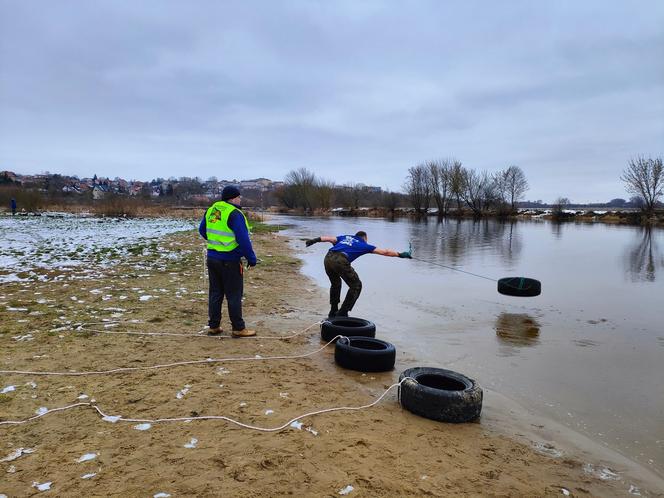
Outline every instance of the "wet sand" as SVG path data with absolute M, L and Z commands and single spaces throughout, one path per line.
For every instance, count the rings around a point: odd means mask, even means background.
M 60 496 L 153 496 L 159 492 L 177 496 L 339 496 L 340 490 L 352 485 L 350 496 L 560 496 L 565 488 L 572 496 L 624 496 L 638 488 L 641 494 L 656 496 L 658 490 L 626 472 L 619 480 L 605 480 L 583 468 L 588 457 L 566 452 L 559 457 L 546 445 L 535 451 L 525 432 L 500 431 L 500 418 L 509 418 L 509 409 L 500 410 L 489 400 L 479 423 L 456 425 L 432 422 L 400 409 L 394 390 L 376 407 L 360 411 L 324 414 L 302 419 L 302 427 L 268 433 L 245 429 L 220 420 L 195 420 L 197 416 L 224 415 L 248 424 L 274 428 L 303 413 L 328 407 L 367 405 L 395 381 L 403 367 L 417 361 L 409 351 L 399 351 L 395 372 L 365 375 L 335 366 L 332 346 L 304 359 L 213 363 L 101 376 L 47 377 L 32 375 L 0 375 L 0 389 L 14 385 L 15 389 L 0 396 L 0 421 L 30 418 L 40 407 L 53 408 L 93 399 L 105 413 L 130 418 L 186 417 L 190 422 L 154 423 L 146 430 L 136 430 L 137 423 L 103 421 L 90 406 L 52 414 L 21 426 L 0 426 L 0 461 L 21 447 L 35 450 L 10 461 L 0 462 L 0 493 L 15 497 L 41 493 L 31 484 L 52 482 L 49 494 Z M 168 237 L 166 244 L 184 255 L 164 268 L 134 272 L 123 262 L 106 270 L 106 277 L 96 281 L 4 284 L 0 296 L 0 370 L 71 371 L 99 370 L 203 359 L 307 354 L 321 347 L 317 327 L 290 340 L 265 339 L 303 330 L 320 319 L 327 302 L 323 291 L 299 272 L 300 262 L 290 256 L 286 239 L 268 234 L 255 236 L 258 254 L 266 262 L 245 275 L 245 320 L 260 332 L 257 339 L 196 337 L 206 322 L 207 287 L 202 278 L 201 244 L 193 234 Z M 110 335 L 95 331 L 181 332 L 192 337 Z M 85 454 L 95 454 L 94 460 L 77 462 Z M 601 471 L 604 462 L 590 462 Z M 120 321 L 116 326 L 101 320 Z

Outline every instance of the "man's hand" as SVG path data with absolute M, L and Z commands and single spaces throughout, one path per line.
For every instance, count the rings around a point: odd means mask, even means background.
M 401 258 L 413 259 L 410 251 L 405 251 L 403 252 L 398 253 L 398 257 Z
M 308 247 L 316 243 L 321 242 L 321 237 L 317 237 L 317 238 L 307 240 L 305 243 L 307 247 Z

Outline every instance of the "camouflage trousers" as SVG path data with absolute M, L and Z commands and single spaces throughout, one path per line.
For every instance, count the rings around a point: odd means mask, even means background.
M 362 287 L 362 283 L 359 277 L 344 254 L 340 252 L 329 251 L 325 257 L 324 262 L 325 271 L 331 283 L 330 292 L 330 304 L 332 310 L 336 310 L 340 300 L 342 280 L 347 284 L 349 288 L 339 312 L 349 312 L 353 307 L 360 295 Z

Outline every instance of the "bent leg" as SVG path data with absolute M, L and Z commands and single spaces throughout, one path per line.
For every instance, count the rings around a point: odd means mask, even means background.
M 344 282 L 348 285 L 349 289 L 339 311 L 339 315 L 346 315 L 353 309 L 354 305 L 359 297 L 362 289 L 362 283 L 356 272 L 348 262 L 347 262 L 343 269 L 341 276 Z

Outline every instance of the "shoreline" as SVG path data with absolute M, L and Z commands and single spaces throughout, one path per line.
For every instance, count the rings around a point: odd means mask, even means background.
M 484 388 L 483 412 L 479 423 L 497 434 L 525 444 L 536 452 L 557 458 L 583 459 L 586 463 L 595 467 L 612 468 L 620 468 L 619 474 L 629 476 L 633 479 L 646 484 L 652 489 L 664 489 L 664 476 L 615 450 L 548 417 L 530 410 L 513 399 L 497 391 Z M 398 379 L 399 362 L 413 362 L 417 359 L 405 351 L 406 357 L 399 360 L 395 368 L 395 379 Z M 310 277 L 303 275 L 324 294 L 328 290 L 321 286 Z M 443 368 L 448 368 L 444 365 L 434 365 Z M 405 353 L 397 349 L 397 353 Z
M 624 496 L 633 485 L 649 496 L 641 480 L 605 481 L 584 471 L 583 462 L 571 454 L 555 459 L 493 429 L 491 403 L 479 424 L 441 424 L 411 414 L 401 408 L 393 391 L 376 407 L 362 411 L 330 413 L 301 420 L 303 427 L 268 433 L 240 429 L 225 422 L 194 420 L 201 415 L 225 415 L 249 424 L 272 428 L 301 413 L 337 406 L 360 406 L 376 399 L 398 376 L 400 365 L 392 372 L 366 375 L 336 367 L 330 348 L 299 360 L 231 362 L 95 377 L 35 377 L 15 374 L 2 376 L 2 387 L 13 384 L 17 389 L 1 396 L 1 419 L 24 419 L 42 406 L 50 409 L 70 404 L 83 394 L 95 399 L 106 413 L 136 418 L 191 417 L 192 423 L 154 424 L 144 432 L 134 428 L 135 423 L 108 423 L 87 409 L 48 416 L 20 426 L 0 429 L 1 459 L 18 447 L 36 451 L 0 465 L 4 477 L 0 493 L 19 495 L 31 493 L 30 482 L 52 481 L 55 494 L 119 496 L 156 494 L 211 496 L 272 496 L 276 493 L 334 497 L 349 484 L 355 488 L 350 496 L 475 495 L 560 495 L 563 488 L 573 495 Z M 272 233 L 255 234 L 254 241 L 264 263 L 245 274 L 245 320 L 260 333 L 257 340 L 195 337 L 206 319 L 206 286 L 201 274 L 200 242 L 194 233 L 169 236 L 163 243 L 180 252 L 181 258 L 164 265 L 142 261 L 138 271 L 129 257 L 94 281 L 40 282 L 38 292 L 34 283 L 16 282 L 3 287 L 1 295 L 0 370 L 96 370 L 211 358 L 287 356 L 309 353 L 323 347 L 316 329 L 290 340 L 268 340 L 267 336 L 283 336 L 319 321 L 326 301 L 320 287 L 301 273 L 301 261 L 291 256 L 286 238 Z M 103 332 L 161 332 L 187 334 L 192 338 L 108 335 Z M 88 463 L 77 463 L 80 456 L 93 453 L 97 456 Z M 77 323 L 97 321 L 78 330 Z M 15 339 L 28 333 L 32 340 Z M 225 312 L 223 326 L 229 329 Z M 94 472 L 92 479 L 80 478 Z

